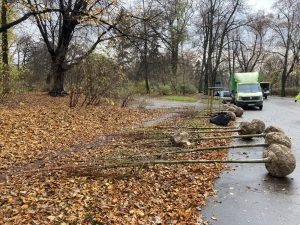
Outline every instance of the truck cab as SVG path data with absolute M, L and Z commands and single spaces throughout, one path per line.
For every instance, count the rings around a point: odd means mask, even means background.
M 258 81 L 259 77 L 259 73 L 255 72 L 250 72 L 252 73 L 235 73 L 231 75 L 230 87 L 232 93 L 233 101 L 236 105 L 240 107 L 251 106 L 255 106 L 259 108 L 261 110 L 263 107 L 263 96 L 260 84 Z

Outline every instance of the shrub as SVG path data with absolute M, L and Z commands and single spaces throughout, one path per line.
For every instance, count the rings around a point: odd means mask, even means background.
M 159 85 L 158 87 L 157 85 L 156 92 L 157 90 L 158 94 L 163 95 L 168 95 L 172 94 L 173 90 L 172 92 L 172 89 L 170 85 Z
M 176 88 L 180 93 L 184 95 L 187 94 L 195 94 L 197 92 L 197 88 L 193 85 L 188 83 L 180 83 L 182 84 L 178 84 Z
M 121 85 L 117 90 L 114 97 L 115 98 L 119 100 L 121 108 L 122 107 L 126 107 L 130 105 L 134 98 L 134 95 L 141 94 L 141 93 L 143 90 L 140 84 L 131 82 L 126 82 L 126 83 Z
M 81 64 L 68 73 L 68 77 L 70 93 L 70 107 L 73 107 L 77 105 L 81 96 L 84 97 L 82 105 L 97 105 L 104 102 L 109 98 L 114 97 L 119 87 L 125 79 L 125 77 L 120 67 L 112 60 L 104 56 L 98 54 L 94 54 Z
M 293 88 L 286 88 L 286 96 L 290 96 L 294 97 L 295 96 L 299 93 L 300 89 L 295 87 Z M 272 89 L 271 94 L 274 95 L 280 95 L 281 93 L 281 89 Z

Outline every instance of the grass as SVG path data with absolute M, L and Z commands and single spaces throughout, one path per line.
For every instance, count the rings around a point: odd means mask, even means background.
M 172 95 L 168 96 L 163 96 L 162 99 L 164 99 L 174 101 L 180 101 L 193 102 L 197 102 L 198 100 L 197 98 L 189 96 L 181 96 Z
M 218 96 L 214 96 L 213 101 L 214 106 L 216 104 L 220 104 L 218 103 L 223 101 L 218 97 Z M 205 104 L 207 104 L 208 100 L 208 97 L 206 96 L 202 98 L 201 97 L 201 102 Z

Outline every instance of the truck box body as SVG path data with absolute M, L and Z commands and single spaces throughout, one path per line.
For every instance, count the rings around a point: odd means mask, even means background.
M 248 72 L 244 73 L 235 73 L 230 76 L 230 89 L 232 93 L 234 103 L 238 106 L 242 107 L 245 106 L 256 106 L 260 108 L 258 109 L 262 109 L 263 105 L 262 91 L 261 90 L 259 81 L 259 77 L 260 77 L 258 72 Z
M 266 100 L 269 94 L 270 94 L 271 84 L 270 82 L 260 82 L 260 84 L 263 94 L 263 95 Z

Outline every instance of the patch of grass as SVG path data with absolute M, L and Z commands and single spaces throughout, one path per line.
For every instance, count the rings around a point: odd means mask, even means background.
M 193 102 L 197 102 L 198 100 L 197 98 L 189 96 L 182 96 L 171 95 L 167 96 L 163 96 L 162 99 L 170 100 L 175 101 L 182 101 Z
M 215 96 L 213 100 L 213 105 L 218 105 L 220 101 L 221 102 L 222 102 L 221 98 L 220 100 L 219 97 Z M 201 102 L 205 104 L 207 104 L 208 100 L 207 96 L 206 96 L 202 98 L 201 97 Z

